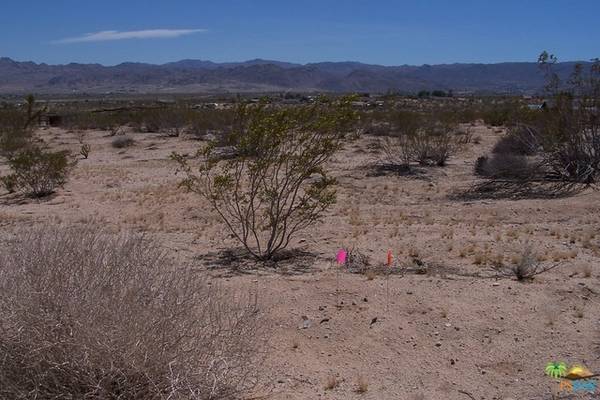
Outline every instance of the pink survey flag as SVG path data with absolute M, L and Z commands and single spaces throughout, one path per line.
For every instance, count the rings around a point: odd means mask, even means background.
M 390 267 L 392 266 L 392 262 L 393 258 L 392 251 L 390 250 L 388 250 L 387 255 L 387 266 Z
M 346 250 L 342 249 L 339 249 L 336 256 L 337 263 L 341 265 L 345 264 L 346 260 L 347 254 Z

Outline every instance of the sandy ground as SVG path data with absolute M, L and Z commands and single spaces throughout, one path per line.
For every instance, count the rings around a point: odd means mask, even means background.
M 600 374 L 600 271 L 599 194 L 589 190 L 571 197 L 551 200 L 452 200 L 448 195 L 473 183 L 473 161 L 490 148 L 501 132 L 477 125 L 472 132 L 479 139 L 452 158 L 446 169 L 432 168 L 419 178 L 377 173 L 372 164 L 377 158 L 373 137 L 364 137 L 346 147 L 331 164 L 340 183 L 338 201 L 322 223 L 299 235 L 293 246 L 310 254 L 261 271 L 237 272 L 224 267 L 219 255 L 236 244 L 203 200 L 176 187 L 179 178 L 169 157 L 172 151 L 192 153 L 202 143 L 153 134 L 131 133 L 136 143 L 127 149 L 113 149 L 105 132 L 86 132 L 84 140 L 91 145 L 91 157 L 78 163 L 68 184 L 47 200 L 25 200 L 0 192 L 0 233 L 7 234 L 20 225 L 98 223 L 113 231 L 143 231 L 156 237 L 175 256 L 210 273 L 212 278 L 257 298 L 269 329 L 263 388 L 259 394 L 272 399 L 512 399 L 599 398 L 600 393 L 554 396 L 559 385 L 543 374 L 545 364 L 553 360 L 582 364 Z M 544 264 L 561 263 L 559 267 L 527 283 L 493 276 L 492 261 L 511 262 L 528 242 Z M 395 252 L 394 274 L 368 277 L 337 270 L 332 261 L 339 247 L 354 247 L 370 257 L 374 264 L 383 265 L 388 248 Z M 79 150 L 77 134 L 53 128 L 38 132 L 52 147 Z M 415 258 L 424 266 L 413 269 Z M 405 274 L 397 273 L 405 266 L 411 266 Z

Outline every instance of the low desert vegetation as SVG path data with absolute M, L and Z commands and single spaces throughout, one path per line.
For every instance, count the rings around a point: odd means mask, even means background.
M 493 266 L 500 275 L 515 278 L 519 281 L 527 281 L 531 280 L 536 276 L 549 271 L 559 266 L 559 263 L 549 265 L 545 265 L 541 262 L 540 262 L 531 245 L 526 244 L 520 254 L 514 256 L 510 264 L 496 263 Z
M 7 157 L 24 148 L 31 145 L 32 136 L 38 120 L 41 114 L 46 111 L 45 107 L 38 107 L 34 95 L 28 95 L 25 100 L 25 104 L 24 108 L 19 108 L 12 106 L 5 108 L 0 113 L 0 155 Z
M 355 391 L 360 394 L 366 393 L 367 392 L 369 388 L 369 384 L 367 378 L 363 375 L 362 374 L 357 377 L 356 387 Z
M 0 176 L 0 183 L 10 193 L 18 192 L 33 197 L 43 197 L 53 193 L 56 188 L 64 185 L 75 162 L 70 159 L 69 151 L 50 151 L 43 143 L 39 143 L 33 135 L 34 128 L 40 115 L 46 110 L 42 108 L 35 111 L 36 105 L 34 96 L 27 96 L 25 110 L 10 110 L 10 118 L 4 119 L 0 125 L 0 153 L 5 159 L 10 171 L 8 175 Z
M 134 144 L 134 140 L 131 137 L 127 136 L 116 136 L 111 142 L 111 146 L 114 148 L 120 149 L 132 146 Z
M 93 108 L 85 108 L 79 105 L 70 105 L 64 109 L 63 127 L 70 130 L 101 130 L 108 131 L 110 136 L 117 136 L 123 133 L 124 127 L 128 127 L 135 132 L 148 133 L 157 133 L 172 137 L 187 135 L 191 137 L 200 137 L 209 133 L 215 133 L 220 135 L 231 129 L 234 123 L 235 109 L 218 110 L 210 109 L 194 109 L 191 104 L 180 102 L 170 105 L 158 105 L 154 103 L 147 104 L 143 102 L 133 106 L 127 103 L 117 102 L 107 109 L 103 103 Z
M 595 185 L 600 177 L 600 121 L 598 112 L 600 104 L 600 61 L 596 60 L 585 69 L 580 65 L 575 66 L 572 76 L 567 83 L 561 82 L 556 74 L 552 72 L 552 66 L 557 59 L 544 52 L 540 57 L 540 65 L 546 69 L 549 80 L 548 89 L 551 101 L 545 109 L 538 112 L 535 117 L 514 122 L 506 135 L 497 142 L 489 156 L 483 156 L 478 159 L 475 168 L 476 174 L 487 178 L 492 183 L 506 184 L 523 185 L 534 183 L 554 183 L 558 194 L 563 192 L 559 189 L 575 185 Z M 488 184 L 484 188 L 488 190 L 493 186 Z
M 340 384 L 340 381 L 335 375 L 331 374 L 329 375 L 328 375 L 325 381 L 325 390 L 333 390 L 337 388 Z
M 382 161 L 388 165 L 410 171 L 411 165 L 416 164 L 423 166 L 433 166 L 444 167 L 451 156 L 465 139 L 460 137 L 458 128 L 455 124 L 439 119 L 432 115 L 421 115 L 416 113 L 396 112 L 391 114 L 388 133 L 381 141 L 381 147 Z
M 190 269 L 174 265 L 156 245 L 138 236 L 124 234 L 116 235 L 94 228 L 23 229 L 11 240 L 2 244 L 0 258 L 0 397 L 7 399 L 230 399 L 243 395 L 255 386 L 259 353 L 258 314 L 254 308 L 236 300 L 216 284 L 208 285 L 203 277 Z
M 22 192 L 32 197 L 43 197 L 53 193 L 57 187 L 62 187 L 66 182 L 68 175 L 75 163 L 69 159 L 69 153 L 64 151 L 45 151 L 38 147 L 34 146 L 29 148 L 21 150 L 8 157 L 7 163 L 11 170 L 11 174 L 0 177 L 0 180 L 5 188 L 9 193 Z

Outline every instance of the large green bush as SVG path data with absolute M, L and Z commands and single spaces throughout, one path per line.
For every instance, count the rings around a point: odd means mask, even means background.
M 197 173 L 184 156 L 173 155 L 187 176 L 183 183 L 186 187 L 207 199 L 236 239 L 255 257 L 263 260 L 270 259 L 277 253 L 288 246 L 292 237 L 299 231 L 316 223 L 335 200 L 334 180 L 327 172 L 326 164 L 343 145 L 348 138 L 347 134 L 356 116 L 350 105 L 350 99 L 344 99 L 334 102 L 319 101 L 315 105 L 277 109 L 268 108 L 266 104 L 239 107 L 234 131 L 228 136 L 229 148 L 219 148 L 215 142 L 197 154 L 202 163 Z

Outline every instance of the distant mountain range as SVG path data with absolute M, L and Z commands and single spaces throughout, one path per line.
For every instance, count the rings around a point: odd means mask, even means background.
M 239 63 L 217 63 L 199 60 L 185 60 L 159 65 L 140 63 L 125 63 L 114 66 L 105 66 L 98 64 L 81 64 L 53 65 L 14 61 L 9 58 L 0 58 L 0 94 L 37 93 L 188 93 L 293 91 L 312 92 L 359 92 L 382 93 L 393 91 L 405 93 L 423 90 L 453 90 L 453 92 L 531 94 L 541 91 L 545 82 L 544 75 L 536 63 L 516 62 L 492 64 L 451 64 L 412 66 L 385 66 L 365 64 L 354 62 L 331 62 L 300 64 L 258 59 Z M 556 71 L 565 78 L 572 70 L 574 61 L 556 64 Z

